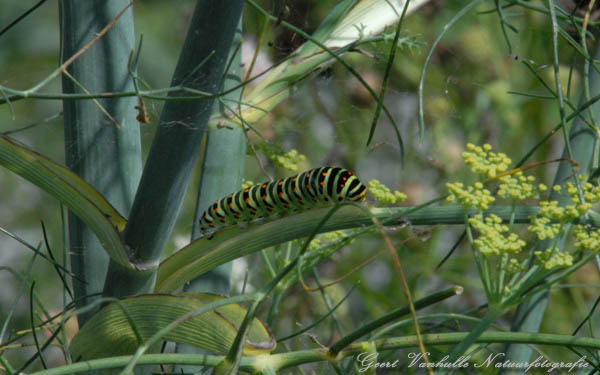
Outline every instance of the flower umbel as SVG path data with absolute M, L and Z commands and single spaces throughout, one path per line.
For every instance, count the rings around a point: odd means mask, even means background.
M 580 250 L 595 252 L 597 253 L 600 252 L 600 229 L 589 230 L 587 226 L 583 225 L 578 225 L 574 228 L 575 238 L 576 238 L 575 247 Z
M 505 269 L 508 273 L 513 274 L 524 271 L 526 270 L 526 266 L 522 264 L 515 258 L 511 258 L 505 268 Z
M 397 190 L 392 193 L 390 189 L 386 186 L 376 179 L 368 181 L 368 190 L 371 195 L 374 196 L 379 203 L 384 205 L 387 204 L 394 204 L 403 201 L 407 198 L 405 194 Z
M 344 230 L 338 230 L 318 235 L 312 239 L 307 249 L 309 252 L 319 250 L 329 245 L 342 244 L 345 246 L 350 244 L 354 241 L 354 237 L 348 239 L 349 235 Z M 298 244 L 302 246 L 306 240 L 302 239 L 298 240 Z M 341 242 L 345 240 L 345 242 Z
M 546 163 L 537 163 L 518 169 L 508 171 L 511 161 L 505 154 L 491 152 L 491 145 L 476 146 L 468 143 L 467 149 L 462 155 L 465 162 L 479 177 L 479 181 L 469 186 L 459 182 L 445 184 L 449 192 L 447 201 L 456 202 L 463 206 L 467 223 L 467 233 L 472 247 L 489 304 L 506 308 L 522 300 L 523 296 L 535 292 L 530 283 L 538 282 L 554 269 L 579 266 L 584 263 L 579 261 L 574 265 L 574 254 L 587 251 L 586 259 L 600 252 L 600 230 L 583 225 L 575 225 L 575 233 L 577 253 L 571 253 L 558 247 L 562 243 L 559 239 L 566 231 L 566 224 L 585 217 L 592 204 L 600 201 L 600 187 L 587 183 L 582 176 L 578 176 L 576 181 L 551 187 L 536 183 L 536 177 L 525 175 L 524 170 Z M 529 245 L 516 233 L 512 233 L 522 219 L 517 215 L 523 207 L 520 201 L 538 199 L 541 193 L 552 192 L 571 199 L 565 205 L 562 200 L 540 201 L 537 215 L 529 217 L 528 231 L 537 237 Z M 497 196 L 512 203 L 510 207 L 491 207 Z M 493 194 L 483 186 L 489 182 L 498 182 L 497 194 Z M 539 266 L 530 268 L 529 256 L 533 253 Z M 504 219 L 490 212 L 503 212 Z M 544 250 L 535 251 L 541 242 Z M 506 208 L 512 209 L 508 214 Z M 556 282 L 558 278 L 550 281 Z
M 521 240 L 516 233 L 511 233 L 506 236 L 503 234 L 509 231 L 508 226 L 503 224 L 501 218 L 493 214 L 490 215 L 484 219 L 481 213 L 469 219 L 469 224 L 481 234 L 474 242 L 475 245 L 483 255 L 489 256 L 494 255 L 516 254 L 520 252 L 526 244 L 525 241 Z
M 498 192 L 498 196 L 515 200 L 523 200 L 529 198 L 539 198 L 538 192 L 533 184 L 535 181 L 535 176 L 524 176 L 522 172 L 520 171 L 514 174 L 501 177 Z
M 262 150 L 267 158 L 272 161 L 275 166 L 283 168 L 288 170 L 294 172 L 298 171 L 298 165 L 306 160 L 306 156 L 300 153 L 295 149 L 291 149 L 290 151 L 286 152 L 280 147 L 265 143 L 263 144 L 257 144 L 254 148 L 258 150 Z
M 551 219 L 547 217 L 537 217 L 533 216 L 530 217 L 531 223 L 528 227 L 528 230 L 536 235 L 539 240 L 551 239 L 552 238 L 559 234 L 561 225 L 556 223 L 551 224 Z
M 457 199 L 465 208 L 472 207 L 482 210 L 488 209 L 489 205 L 495 201 L 495 199 L 491 194 L 489 190 L 485 189 L 482 183 L 478 182 L 473 185 L 468 187 L 465 189 L 463 184 L 459 182 L 454 183 L 447 183 L 446 186 L 450 193 L 446 201 L 452 202 Z
M 503 153 L 497 153 L 491 152 L 492 147 L 488 144 L 484 144 L 483 147 L 474 145 L 470 143 L 466 145 L 468 151 L 463 152 L 462 156 L 468 166 L 470 166 L 472 171 L 480 174 L 486 178 L 494 178 L 498 174 L 507 170 L 512 160 Z
M 543 264 L 545 269 L 548 270 L 559 267 L 567 267 L 573 265 L 573 258 L 571 254 L 564 252 L 560 251 L 556 248 L 548 249 L 544 251 L 535 251 L 534 253 L 539 263 Z
M 552 189 L 556 192 L 566 191 L 570 198 L 571 204 L 563 206 L 559 206 L 557 201 L 539 201 L 540 210 L 538 216 L 560 221 L 569 221 L 584 216 L 593 204 L 600 201 L 600 187 L 584 181 L 584 176 L 578 176 L 581 193 L 575 183 L 571 182 L 567 183 L 564 189 L 559 185 L 555 185 Z

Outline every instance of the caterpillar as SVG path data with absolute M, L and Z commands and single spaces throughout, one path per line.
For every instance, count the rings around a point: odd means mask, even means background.
M 253 186 L 231 194 L 215 202 L 204 211 L 200 219 L 199 231 L 204 236 L 212 237 L 212 233 L 223 227 L 253 220 L 330 204 L 343 201 L 361 201 L 367 193 L 367 188 L 353 173 L 345 169 L 337 167 L 321 167 L 306 171 L 295 176 Z

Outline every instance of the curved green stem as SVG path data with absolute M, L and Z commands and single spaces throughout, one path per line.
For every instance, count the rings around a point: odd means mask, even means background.
M 600 339 L 567 335 L 514 332 L 485 332 L 477 338 L 476 343 L 512 343 L 577 347 L 595 350 L 600 350 Z M 278 370 L 306 363 L 311 363 L 332 360 L 325 349 L 313 349 L 270 355 L 265 355 L 253 357 L 243 357 L 240 364 L 240 370 L 258 372 L 267 367 Z M 128 355 L 81 362 L 36 372 L 30 375 L 70 375 L 76 373 L 121 368 L 127 365 L 133 356 Z M 223 356 L 205 355 L 171 354 L 147 354 L 140 357 L 137 365 L 182 364 L 213 367 L 217 365 L 223 360 Z M 423 342 L 428 345 L 452 345 L 462 342 L 467 337 L 468 333 L 430 333 L 422 335 Z M 416 336 L 406 336 L 379 340 L 374 341 L 378 351 L 416 347 L 418 343 Z M 358 342 L 339 352 L 338 359 L 349 357 L 361 353 L 363 349 L 363 342 Z

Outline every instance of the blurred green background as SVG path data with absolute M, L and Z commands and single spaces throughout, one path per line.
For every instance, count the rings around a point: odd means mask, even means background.
M 472 179 L 459 157 L 466 143 L 487 143 L 517 161 L 560 121 L 557 101 L 508 93 L 513 92 L 548 95 L 538 79 L 523 64 L 527 61 L 549 84 L 553 85 L 551 24 L 546 14 L 517 7 L 505 9 L 506 18 L 519 32 L 507 31 L 511 45 L 510 51 L 503 35 L 499 18 L 490 0 L 460 20 L 444 37 L 432 55 L 424 85 L 425 135 L 419 139 L 417 120 L 418 84 L 426 55 L 434 39 L 464 5 L 464 1 L 431 1 L 404 21 L 402 33 L 403 43 L 396 56 L 385 101 L 400 129 L 404 143 L 404 159 L 388 119 L 382 115 L 371 146 L 365 146 L 376 104 L 363 87 L 340 64 L 334 64 L 294 92 L 289 99 L 255 125 L 270 141 L 286 150 L 296 149 L 308 157 L 298 171 L 324 165 L 339 165 L 351 169 L 364 181 L 376 179 L 409 195 L 406 205 L 415 205 L 445 194 L 445 182 Z M 455 283 L 466 287 L 462 298 L 453 298 L 438 310 L 461 312 L 485 302 L 470 251 L 461 247 L 440 270 L 435 268 L 462 232 L 462 227 L 441 226 L 391 230 L 415 299 Z M 58 66 L 59 54 L 58 2 L 50 1 L 0 37 L 0 78 L 2 85 L 15 89 L 26 89 L 40 81 Z M 138 37 L 144 36 L 138 74 L 151 88 L 168 87 L 195 1 L 188 0 L 165 1 L 147 0 L 137 2 L 134 9 Z M 0 226 L 37 246 L 42 239 L 40 220 L 45 223 L 55 257 L 62 259 L 63 239 L 60 206 L 53 198 L 6 170 L 0 168 Z M 357 283 L 358 289 L 338 314 L 345 329 L 404 304 L 405 299 L 386 252 L 373 262 L 329 290 L 335 301 Z M 0 129 L 54 160 L 64 164 L 61 100 L 22 100 L 0 107 Z M 568 334 L 586 316 L 598 289 L 553 289 L 542 331 Z M 279 337 L 298 329 L 298 324 L 307 324 L 326 311 L 319 293 L 309 293 L 297 287 L 288 295 L 274 334 Z M 384 247 L 379 235 L 362 236 L 350 249 L 340 251 L 318 268 L 322 277 L 330 280 L 344 275 Z M 275 14 L 281 9 L 285 20 L 311 33 L 335 3 L 331 1 L 260 1 L 265 8 Z M 302 38 L 279 25 L 270 24 L 260 46 L 260 53 L 254 74 L 272 65 L 302 43 Z M 363 46 L 364 50 L 344 57 L 378 92 L 391 48 L 390 42 Z M 0 272 L 0 322 L 4 319 L 15 298 L 21 294 L 14 329 L 29 328 L 28 297 L 9 272 Z M 62 310 L 62 287 L 53 268 L 38 259 L 32 272 L 41 300 L 56 312 Z M 581 88 L 582 58 L 562 39 L 559 44 L 565 94 L 576 104 Z M 194 178 L 170 244 L 170 252 L 188 243 L 198 178 Z M 33 253 L 0 233 L 0 264 L 24 271 Z M 249 6 L 245 11 L 243 57 L 246 67 L 256 46 L 260 18 Z M 259 255 L 235 263 L 237 293 L 247 269 L 249 273 L 249 286 L 262 285 L 265 275 L 255 270 L 262 265 Z M 4 27 L 35 2 L 31 1 L 3 0 L 0 27 Z M 561 157 L 563 141 L 555 135 L 535 153 L 530 161 L 542 161 Z M 163 103 L 146 101 L 153 123 L 141 124 L 143 147 L 148 150 Z M 569 283 L 600 284 L 597 270 L 589 266 L 570 277 Z M 246 178 L 255 182 L 267 180 L 250 152 L 246 162 Z M 540 182 L 551 183 L 556 165 L 550 164 L 532 170 Z M 261 156 L 269 172 L 277 176 L 292 174 L 276 168 Z M 56 78 L 43 92 L 60 93 L 60 81 Z M 306 336 L 295 341 L 299 348 L 314 345 Z M 257 144 L 263 141 L 250 133 L 250 142 Z M 410 324 L 398 332 L 411 332 Z

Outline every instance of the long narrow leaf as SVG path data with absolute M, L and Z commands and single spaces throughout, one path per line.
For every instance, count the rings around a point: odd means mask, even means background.
M 120 306 L 113 304 L 107 306 L 89 320 L 72 340 L 70 349 L 73 356 L 86 360 L 134 353 L 139 344 L 132 327 L 134 323 L 144 342 L 158 331 L 183 316 L 208 304 L 221 301 L 226 302 L 225 298 L 214 294 L 184 293 L 178 296 L 164 295 L 145 295 L 127 298 L 120 301 Z M 186 320 L 162 337 L 166 340 L 197 346 L 219 354 L 227 353 L 237 333 L 237 328 L 243 320 L 247 310 L 239 304 L 227 304 Z M 276 344 L 274 339 L 265 325 L 257 319 L 254 319 L 244 349 L 245 355 L 255 355 L 268 353 L 274 349 Z M 127 309 L 127 316 L 122 310 Z
M 235 226 L 224 229 L 216 233 L 213 239 L 200 238 L 166 259 L 159 266 L 155 292 L 171 292 L 193 278 L 229 261 L 277 244 L 310 235 L 318 225 L 321 219 L 331 208 L 321 208 L 290 215 L 259 225 Z M 370 209 L 370 213 L 385 225 L 392 226 L 408 224 L 418 225 L 449 224 L 458 224 L 465 220 L 462 206 L 444 206 L 442 207 L 428 207 L 417 210 L 405 207 L 375 208 Z M 345 206 L 335 213 L 319 231 L 323 232 L 371 225 L 372 221 L 370 214 L 357 207 Z M 537 212 L 537 207 L 521 207 L 516 210 L 515 222 L 527 222 L 529 217 Z M 505 219 L 510 218 L 512 207 L 497 207 L 490 208 L 490 211 Z
M 134 269 L 130 263 L 125 249 L 120 240 L 119 231 L 124 228 L 126 221 L 104 198 L 100 193 L 74 173 L 36 152 L 8 137 L 0 134 L 0 165 L 8 169 L 44 190 L 70 209 L 95 232 L 104 248 L 114 261 L 129 269 Z

